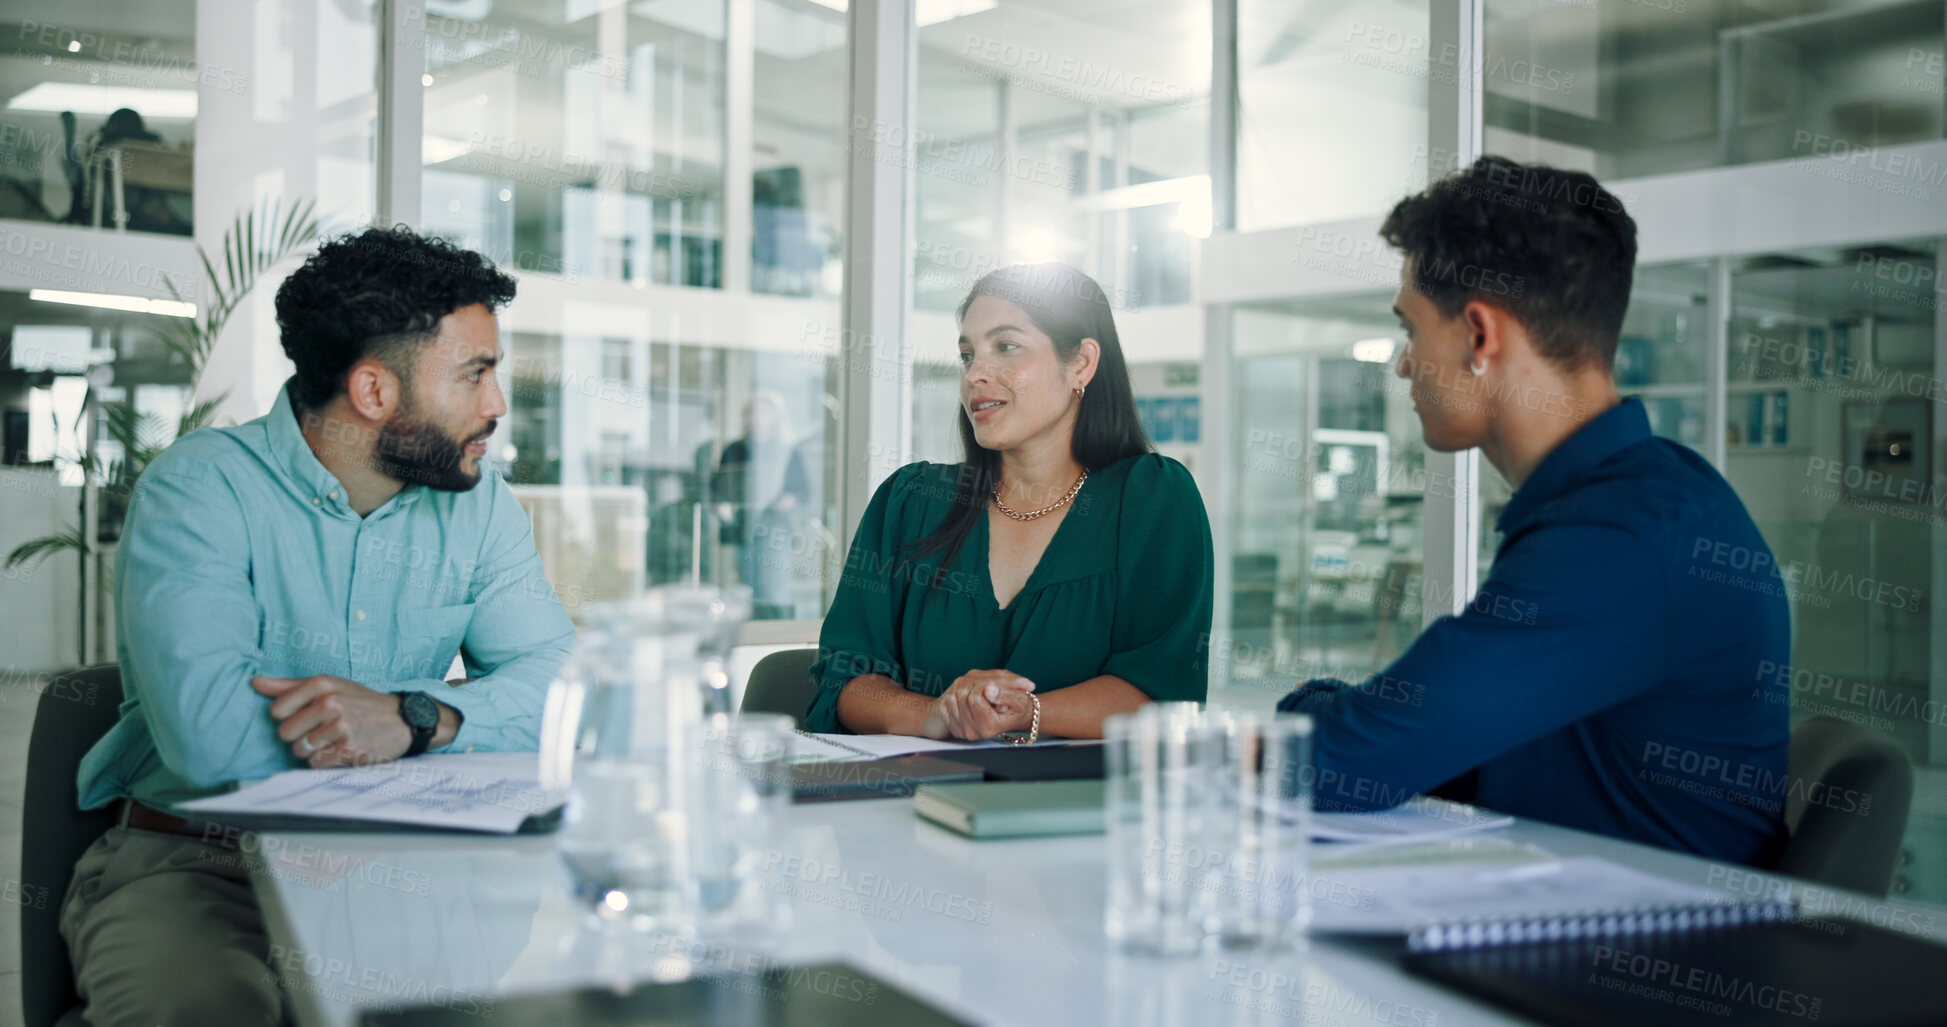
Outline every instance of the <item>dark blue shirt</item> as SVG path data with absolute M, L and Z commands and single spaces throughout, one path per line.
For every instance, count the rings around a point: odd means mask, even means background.
M 1738 863 L 1767 865 L 1783 843 L 1788 744 L 1789 618 L 1784 583 L 1765 541 L 1729 484 L 1696 452 L 1652 435 L 1641 403 L 1630 399 L 1591 420 L 1545 457 L 1498 518 L 1503 536 L 1488 579 L 1462 614 L 1438 619 L 1389 667 L 1357 687 L 1334 681 L 1310 681 L 1279 704 L 1315 716 L 1316 799 L 1319 809 L 1375 810 L 1472 775 L 1471 802 L 1507 813 Z

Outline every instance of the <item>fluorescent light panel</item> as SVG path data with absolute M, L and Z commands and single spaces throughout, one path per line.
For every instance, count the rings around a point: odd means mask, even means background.
M 166 89 L 72 83 L 42 82 L 12 97 L 7 104 L 8 109 L 57 113 L 70 110 L 79 115 L 106 116 L 121 108 L 134 109 L 146 119 L 193 119 L 197 112 L 197 95 L 194 90 Z
M 31 300 L 150 314 L 189 318 L 197 316 L 196 306 L 192 303 L 125 295 L 43 289 L 31 289 L 28 296 Z

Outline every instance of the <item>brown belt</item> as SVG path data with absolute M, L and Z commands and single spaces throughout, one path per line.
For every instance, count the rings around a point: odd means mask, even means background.
M 237 849 L 239 832 L 205 821 L 187 819 L 157 810 L 130 799 L 122 799 L 119 805 L 118 822 L 121 827 L 192 838 L 225 849 Z

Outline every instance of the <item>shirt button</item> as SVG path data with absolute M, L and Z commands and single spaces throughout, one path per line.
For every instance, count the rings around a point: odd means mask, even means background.
M 322 502 L 321 498 L 314 496 L 312 500 L 314 507 L 321 506 Z
M 354 618 L 360 621 L 366 619 L 366 611 L 360 609 L 355 611 Z
M 328 498 L 335 501 L 339 499 L 339 494 L 337 491 L 333 491 L 328 494 Z

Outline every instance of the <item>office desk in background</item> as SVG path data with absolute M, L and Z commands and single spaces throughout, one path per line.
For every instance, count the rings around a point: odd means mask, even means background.
M 969 840 L 913 816 L 909 799 L 792 806 L 764 881 L 788 896 L 794 923 L 767 957 L 786 964 L 841 958 L 979 1024 L 1141 1024 L 1159 1027 L 1273 1023 L 1376 1024 L 1446 1027 L 1523 1022 L 1398 970 L 1387 944 L 1315 936 L 1303 953 L 1213 952 L 1180 961 L 1122 957 L 1110 952 L 1103 936 L 1104 838 L 1096 836 L 990 841 Z M 497 996 L 603 983 L 619 966 L 679 976 L 696 959 L 695 969 L 750 969 L 750 965 L 665 937 L 618 931 L 610 944 L 589 930 L 550 837 L 502 838 L 415 835 L 277 834 L 262 837 L 262 857 L 251 860 L 273 945 L 271 963 L 284 980 L 302 1027 L 345 1027 L 356 1022 L 360 1008 L 433 1004 L 490 1014 Z M 1519 821 L 1498 835 L 1564 856 L 1597 855 L 1671 878 L 1708 884 L 1738 894 L 1763 887 L 1748 871 L 1540 823 Z M 1854 916 L 1942 939 L 1947 917 L 1928 908 L 1822 891 L 1806 912 Z

